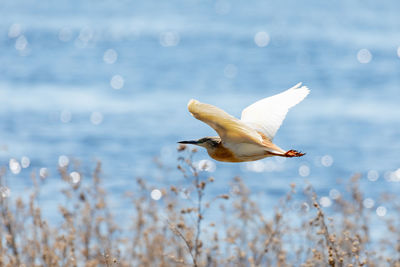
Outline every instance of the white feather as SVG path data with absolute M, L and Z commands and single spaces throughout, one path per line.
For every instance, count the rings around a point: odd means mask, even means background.
M 262 99 L 245 108 L 242 112 L 241 119 L 244 122 L 255 129 L 260 131 L 266 135 L 271 140 L 272 140 L 283 121 L 289 109 L 303 100 L 309 93 L 309 89 L 305 86 L 300 87 L 302 83 L 298 83 L 297 85 L 283 92 L 273 96 Z

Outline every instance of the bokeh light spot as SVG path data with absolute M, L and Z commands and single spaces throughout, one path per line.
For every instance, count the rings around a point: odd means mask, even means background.
M 329 197 L 334 200 L 339 199 L 341 195 L 341 193 L 336 189 L 331 189 L 329 192 Z
M 213 161 L 206 159 L 202 160 L 200 160 L 197 165 L 197 168 L 202 171 L 213 172 L 216 170 L 216 165 Z
M 22 28 L 20 24 L 16 23 L 15 23 L 11 25 L 8 32 L 8 37 L 11 38 L 15 38 L 22 34 Z
M 391 182 L 400 182 L 400 168 L 394 171 L 389 171 L 385 172 L 385 175 L 384 176 L 386 181 Z
M 12 158 L 9 161 L 9 167 L 10 171 L 14 174 L 19 174 L 21 170 L 21 166 L 20 164 L 16 159 Z
M 106 50 L 103 56 L 103 59 L 105 63 L 110 64 L 114 64 L 116 61 L 118 57 L 118 56 L 117 52 L 113 49 L 110 49 Z
M 367 176 L 368 180 L 372 181 L 372 182 L 376 181 L 379 177 L 379 175 L 378 171 L 374 170 L 369 170 Z
M 300 166 L 298 171 L 300 176 L 305 177 L 309 176 L 310 172 L 310 170 L 309 166 L 305 165 L 302 165 Z
M 370 51 L 369 50 L 364 48 L 364 49 L 359 50 L 357 54 L 357 59 L 360 63 L 365 64 L 369 63 L 372 59 L 372 55 Z
M 180 38 L 179 34 L 176 32 L 171 31 L 167 31 L 160 34 L 160 44 L 164 47 L 170 47 L 175 46 L 179 44 Z
M 11 192 L 11 191 L 8 187 L 4 186 L 0 186 L 0 194 L 2 198 L 8 198 L 10 196 Z
M 84 43 L 86 44 L 87 43 L 93 38 L 94 34 L 93 30 L 92 29 L 88 27 L 83 27 L 85 28 L 82 28 L 79 34 L 78 39 Z
M 30 160 L 27 156 L 23 156 L 21 159 L 21 164 L 22 168 L 28 168 L 30 164 Z
M 68 166 L 69 162 L 69 158 L 67 156 L 63 155 L 60 155 L 58 161 L 59 167 L 64 167 Z
M 101 124 L 103 120 L 103 116 L 102 113 L 98 112 L 92 112 L 90 118 L 91 123 L 95 125 L 97 125 Z
M 162 195 L 162 193 L 159 189 L 155 189 L 153 190 L 152 190 L 150 195 L 153 200 L 157 200 L 161 199 Z
M 66 123 L 70 122 L 72 118 L 72 114 L 71 113 L 69 110 L 63 110 L 60 115 L 60 119 L 62 123 Z
M 15 43 L 15 48 L 20 51 L 25 50 L 28 44 L 28 42 L 25 36 L 24 35 L 20 35 L 17 39 Z
M 321 160 L 321 164 L 326 167 L 330 167 L 333 163 L 333 159 L 332 156 L 328 155 L 326 155 L 322 157 Z
M 387 212 L 387 211 L 386 207 L 382 206 L 378 206 L 380 207 L 377 207 L 376 212 L 377 215 L 381 217 L 385 216 Z
M 110 84 L 112 88 L 118 90 L 122 88 L 123 88 L 124 84 L 124 80 L 122 76 L 120 75 L 114 75 L 111 79 Z
M 81 179 L 81 175 L 78 172 L 74 171 L 70 173 L 70 175 L 71 183 L 75 184 L 79 183 Z
M 367 198 L 363 200 L 363 206 L 368 209 L 372 208 L 375 204 L 375 201 L 374 200 L 370 198 Z
M 48 169 L 46 168 L 40 168 L 39 173 L 40 178 L 43 179 L 47 178 L 48 176 Z
M 186 188 L 182 188 L 179 193 L 179 196 L 183 199 L 188 199 L 190 195 L 190 193 Z
M 269 37 L 268 33 L 267 33 L 263 31 L 259 31 L 261 32 L 257 32 L 254 37 L 254 41 L 258 47 L 264 47 L 268 45 L 270 41 L 270 37 Z
M 324 196 L 320 198 L 319 202 L 322 207 L 327 207 L 331 206 L 332 202 L 330 198 L 325 196 Z
M 397 49 L 397 54 L 400 59 L 400 45 Z

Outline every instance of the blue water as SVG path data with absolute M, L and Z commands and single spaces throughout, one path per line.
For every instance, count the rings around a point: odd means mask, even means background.
M 30 159 L 30 165 L 15 174 L 8 172 L 7 181 L 13 197 L 23 196 L 32 185 L 29 176 L 32 171 L 38 173 L 40 168 L 48 168 L 50 174 L 44 185 L 42 205 L 48 206 L 49 213 L 55 211 L 61 182 L 55 173 L 61 155 L 81 162 L 79 169 L 87 178 L 97 159 L 102 161 L 104 182 L 115 211 L 123 210 L 127 203 L 119 199 L 124 192 L 133 188 L 135 177 L 143 177 L 156 188 L 178 183 L 183 179 L 176 170 L 176 141 L 214 135 L 213 129 L 189 116 L 186 105 L 191 97 L 218 106 L 239 117 L 241 110 L 258 99 L 278 93 L 301 81 L 311 89 L 311 94 L 300 104 L 291 110 L 274 140 L 283 149 L 296 149 L 308 153 L 304 158 L 283 160 L 273 158 L 266 159 L 255 164 L 232 164 L 215 162 L 216 183 L 210 189 L 212 194 L 226 193 L 231 177 L 242 176 L 266 209 L 275 206 L 293 181 L 301 187 L 308 180 L 320 196 L 328 196 L 331 189 L 345 190 L 338 180 L 346 180 L 355 172 L 363 173 L 362 184 L 367 196 L 375 200 L 374 210 L 379 204 L 378 196 L 384 192 L 397 192 L 400 188 L 400 159 L 400 36 L 399 1 L 337 1 L 330 3 L 318 1 L 182 1 L 65 1 L 3 0 L 0 7 L 0 165 L 8 167 L 11 157 L 19 161 L 24 155 Z M 260 47 L 254 42 L 257 32 L 266 32 L 269 38 L 267 46 Z M 158 157 L 170 171 L 155 168 L 154 157 Z M 200 151 L 194 160 L 209 159 L 205 151 Z

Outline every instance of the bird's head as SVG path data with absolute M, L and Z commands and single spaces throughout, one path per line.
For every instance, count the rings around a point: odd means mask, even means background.
M 200 146 L 206 148 L 207 150 L 216 148 L 217 146 L 221 141 L 222 140 L 218 137 L 205 137 L 197 140 L 185 141 L 181 141 L 177 143 L 184 144 L 192 144 Z

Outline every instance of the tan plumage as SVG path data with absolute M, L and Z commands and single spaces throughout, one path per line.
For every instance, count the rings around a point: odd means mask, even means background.
M 219 137 L 208 137 L 193 141 L 185 141 L 179 142 L 185 144 L 194 144 L 205 147 L 211 157 L 219 161 L 234 162 L 251 161 L 260 159 L 271 156 L 296 157 L 305 155 L 294 150 L 285 151 L 271 142 L 273 138 L 290 108 L 300 102 L 308 95 L 309 91 L 305 86 L 300 87 L 301 83 L 295 86 L 277 95 L 260 100 L 243 110 L 241 120 L 234 117 L 219 108 L 209 104 L 202 103 L 196 100 L 190 100 L 188 104 L 188 110 L 194 117 L 206 123 L 210 126 L 218 133 Z

